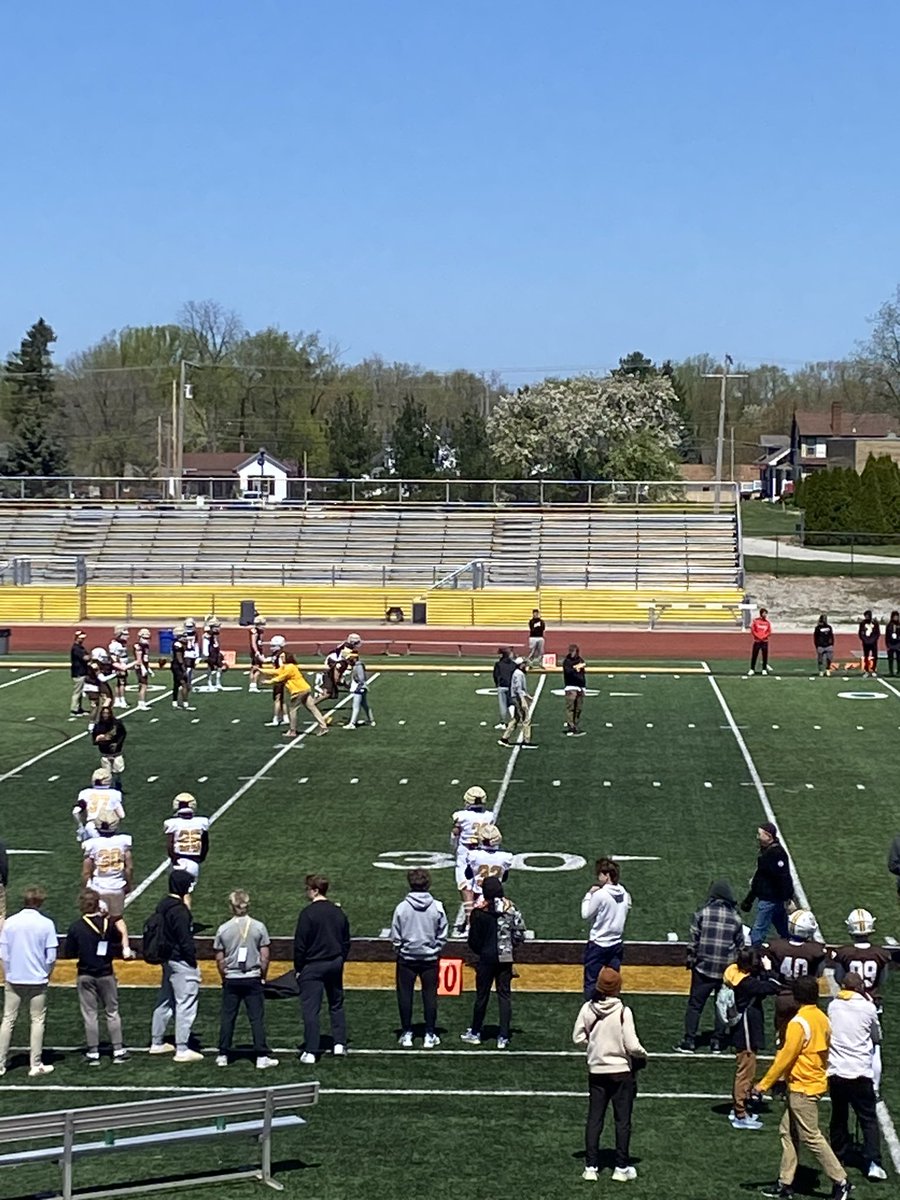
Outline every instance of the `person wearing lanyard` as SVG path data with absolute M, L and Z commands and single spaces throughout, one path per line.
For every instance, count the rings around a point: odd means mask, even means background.
M 241 1003 L 245 1004 L 251 1027 L 257 1069 L 265 1069 L 277 1066 L 278 1060 L 269 1056 L 264 1015 L 264 983 L 270 960 L 270 937 L 264 924 L 249 916 L 250 898 L 246 891 L 234 890 L 228 897 L 232 918 L 218 928 L 214 940 L 215 959 L 223 986 L 217 1067 L 228 1067 L 236 1020 Z
M 116 978 L 111 959 L 122 955 L 123 944 L 121 932 L 110 916 L 101 910 L 101 902 L 97 892 L 85 887 L 78 898 L 81 917 L 70 926 L 66 936 L 66 957 L 77 959 L 76 989 L 84 1025 L 87 1049 L 85 1059 L 90 1067 L 100 1066 L 99 1037 L 99 1016 L 101 1009 L 105 1015 L 115 1063 L 123 1063 L 130 1057 L 124 1047 Z

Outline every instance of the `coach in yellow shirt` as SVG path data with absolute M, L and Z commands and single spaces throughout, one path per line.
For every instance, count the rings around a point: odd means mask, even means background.
M 761 1192 L 766 1196 L 787 1199 L 793 1196 L 793 1182 L 798 1164 L 798 1147 L 803 1145 L 813 1154 L 833 1184 L 832 1200 L 846 1200 L 851 1190 L 845 1171 L 819 1128 L 818 1101 L 829 1090 L 826 1072 L 830 1039 L 830 1025 L 828 1019 L 818 1006 L 818 986 L 816 978 L 802 977 L 794 981 L 792 991 L 800 1009 L 786 1027 L 783 1044 L 769 1070 L 758 1085 L 757 1092 L 767 1092 L 778 1080 L 785 1080 L 788 1090 L 785 1111 L 780 1124 L 782 1155 L 778 1181 Z
M 311 687 L 297 665 L 296 658 L 289 653 L 285 658 L 282 666 L 263 665 L 262 670 L 271 683 L 284 683 L 289 697 L 289 728 L 283 736 L 290 738 L 296 738 L 299 707 L 304 706 L 319 726 L 317 737 L 328 733 L 328 724 L 313 700 Z

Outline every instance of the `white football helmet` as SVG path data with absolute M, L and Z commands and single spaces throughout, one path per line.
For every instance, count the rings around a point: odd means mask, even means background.
M 266 623 L 266 618 L 260 615 L 256 615 L 253 621 L 253 625 L 259 628 L 265 627 Z
M 172 803 L 173 812 L 178 812 L 180 809 L 189 808 L 192 812 L 196 810 L 197 803 L 195 798 L 192 794 L 185 792 L 177 794 Z
M 480 839 L 483 844 L 496 848 L 500 846 L 502 842 L 502 837 L 500 829 L 495 824 L 486 824 L 480 827 Z
M 861 937 L 870 934 L 874 931 L 875 918 L 869 911 L 862 908 L 857 908 L 850 913 L 846 921 L 846 926 L 852 937 Z
M 467 807 L 472 807 L 482 805 L 486 802 L 487 798 L 485 790 L 479 786 L 472 786 L 465 791 L 463 798 L 464 802 Z
M 270 646 L 274 649 L 283 649 L 286 643 L 286 639 L 281 635 L 274 635 L 270 640 Z
M 817 927 L 817 922 L 812 912 L 806 909 L 798 908 L 790 914 L 788 921 L 790 935 L 794 940 L 807 941 L 814 937 Z
M 138 632 L 138 637 L 139 641 L 149 641 L 151 636 L 151 632 L 149 628 L 143 627 Z
M 352 647 L 359 646 L 362 641 L 360 635 L 351 632 L 346 639 L 347 644 Z
M 193 618 L 186 618 L 183 627 L 186 632 L 194 632 L 196 627 Z
M 108 769 L 104 767 L 99 767 L 93 772 L 92 779 L 92 784 L 96 786 L 110 786 L 112 781 L 112 777 Z
M 109 662 L 110 657 L 108 651 L 102 647 L 98 647 L 91 651 L 91 658 L 99 662 Z
M 127 637 L 129 632 L 128 627 L 123 625 L 120 625 L 115 628 L 115 636 L 118 638 Z

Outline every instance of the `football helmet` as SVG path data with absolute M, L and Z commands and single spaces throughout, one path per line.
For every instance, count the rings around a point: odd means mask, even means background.
M 464 794 L 463 799 L 466 807 L 472 807 L 484 804 L 488 798 L 484 789 L 477 785 L 468 788 Z
M 128 626 L 120 625 L 115 628 L 115 636 L 118 638 L 126 637 L 129 633 Z
M 108 651 L 102 647 L 98 647 L 91 651 L 91 658 L 99 662 L 109 662 L 110 658 Z
M 286 643 L 286 639 L 281 635 L 274 635 L 270 640 L 270 646 L 274 649 L 283 649 Z
M 172 803 L 173 812 L 177 812 L 182 809 L 189 808 L 192 812 L 196 810 L 197 803 L 195 798 L 192 794 L 185 792 L 177 794 Z
M 112 778 L 110 772 L 104 767 L 99 767 L 93 772 L 92 779 L 92 784 L 102 786 L 110 786 Z
M 193 618 L 186 618 L 183 627 L 186 632 L 194 632 L 196 627 Z
M 480 839 L 482 844 L 497 848 L 502 844 L 502 837 L 500 829 L 494 824 L 486 824 L 480 827 Z
M 360 635 L 351 632 L 346 639 L 348 646 L 355 647 L 360 645 L 362 641 Z
M 846 920 L 846 926 L 852 937 L 859 937 L 871 934 L 874 930 L 875 918 L 869 911 L 862 908 L 856 908 L 851 912 Z
M 140 642 L 149 641 L 151 637 L 151 632 L 149 628 L 143 627 L 138 632 L 138 638 Z
M 266 618 L 260 615 L 256 615 L 253 621 L 253 625 L 258 628 L 265 627 L 266 623 Z
M 788 921 L 790 936 L 796 940 L 806 941 L 813 937 L 817 928 L 817 922 L 812 912 L 806 909 L 798 908 L 790 914 Z

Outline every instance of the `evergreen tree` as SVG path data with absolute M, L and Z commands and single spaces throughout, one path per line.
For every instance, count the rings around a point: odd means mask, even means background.
M 372 468 L 379 444 L 377 433 L 370 419 L 370 408 L 362 405 L 352 392 L 341 397 L 333 404 L 326 421 L 326 429 L 331 471 L 341 479 L 353 479 L 368 475 Z
M 856 523 L 853 533 L 881 535 L 887 532 L 882 494 L 882 472 L 874 455 L 870 454 L 860 477 L 854 516 Z
M 458 478 L 477 480 L 494 478 L 497 473 L 487 434 L 486 422 L 481 412 L 473 407 L 462 413 L 459 419 L 453 423 L 450 433 L 450 440 L 454 457 Z
M 417 400 L 414 395 L 407 393 L 404 397 L 390 437 L 394 474 L 406 479 L 427 478 L 436 474 L 437 441 L 429 424 L 426 406 Z
M 61 439 L 59 415 L 55 399 L 51 347 L 57 338 L 52 327 L 41 318 L 30 328 L 21 342 L 19 350 L 10 354 L 5 365 L 6 379 L 4 411 L 11 433 L 7 465 L 10 474 L 55 476 L 66 472 L 66 458 Z

